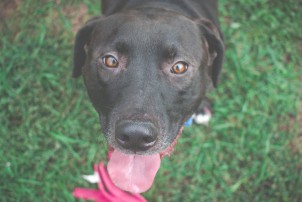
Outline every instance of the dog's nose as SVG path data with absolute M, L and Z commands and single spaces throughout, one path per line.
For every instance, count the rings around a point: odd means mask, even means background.
M 126 121 L 121 121 L 117 123 L 116 130 L 116 139 L 119 145 L 121 145 L 123 148 L 131 150 L 135 152 L 141 151 L 145 151 L 155 145 L 157 138 L 157 131 L 155 127 L 152 123 L 148 122 L 142 122 L 132 121 L 124 120 Z

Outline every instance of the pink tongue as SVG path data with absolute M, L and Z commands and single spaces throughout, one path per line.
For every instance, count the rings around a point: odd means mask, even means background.
M 109 175 L 114 184 L 121 189 L 127 191 L 134 193 L 141 193 L 146 191 L 150 188 L 152 184 L 156 174 L 160 166 L 160 154 L 149 155 L 143 156 L 145 155 L 130 155 L 124 154 L 116 150 L 114 150 L 112 154 L 107 167 Z

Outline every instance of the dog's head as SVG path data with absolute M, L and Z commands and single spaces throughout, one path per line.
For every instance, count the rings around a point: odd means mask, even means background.
M 159 13 L 151 10 L 147 11 L 129 11 L 112 15 L 107 17 L 97 17 L 90 20 L 77 34 L 75 44 L 73 77 L 83 75 L 90 99 L 99 115 L 103 131 L 109 145 L 120 152 L 126 154 L 140 155 L 165 154 L 179 133 L 184 123 L 196 110 L 208 89 L 217 85 L 218 76 L 222 65 L 224 47 L 218 30 L 209 21 L 193 20 L 173 12 L 163 10 Z

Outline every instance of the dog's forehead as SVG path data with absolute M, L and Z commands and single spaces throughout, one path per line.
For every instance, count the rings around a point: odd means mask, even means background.
M 171 15 L 160 14 L 158 15 L 153 14 L 153 15 L 139 13 L 139 14 L 128 13 L 126 14 L 123 13 L 108 17 L 101 22 L 97 26 L 95 30 L 97 37 L 97 44 L 101 44 L 107 46 L 113 45 L 117 43 L 121 44 L 122 43 L 137 50 L 137 46 L 149 48 L 153 47 L 173 46 L 189 52 L 192 50 L 200 49 L 202 41 L 200 35 L 197 25 L 191 20 L 182 16 L 169 14 Z

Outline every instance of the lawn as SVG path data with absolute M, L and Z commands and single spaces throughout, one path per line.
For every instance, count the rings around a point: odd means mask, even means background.
M 209 125 L 204 127 L 194 126 L 185 129 L 173 155 L 164 159 L 153 186 L 144 196 L 151 202 L 240 202 L 244 201 L 267 202 L 285 201 L 292 202 L 302 202 L 302 61 L 302 16 L 300 0 L 277 1 L 263 0 L 219 0 L 220 20 L 226 43 L 226 55 L 224 67 L 218 88 L 209 94 L 214 103 L 214 116 Z M 71 194 L 74 187 L 95 187 L 81 179 L 81 174 L 92 173 L 92 164 L 106 160 L 106 144 L 101 132 L 97 116 L 88 99 L 82 79 L 72 79 L 72 49 L 75 32 L 89 17 L 100 14 L 100 3 L 96 0 L 68 0 L 64 1 L 36 0 L 5 0 L 0 2 L 0 170 L 0 201 L 75 201 Z

